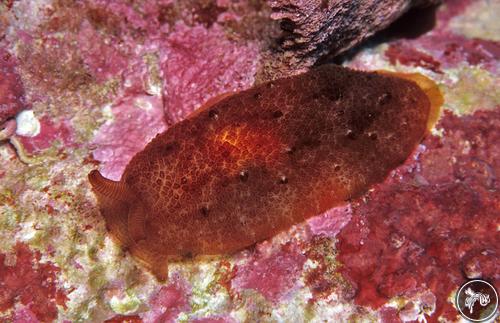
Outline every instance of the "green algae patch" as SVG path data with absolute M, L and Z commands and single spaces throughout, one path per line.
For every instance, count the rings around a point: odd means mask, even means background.
M 193 281 L 192 290 L 190 301 L 192 312 L 202 316 L 206 316 L 222 312 L 228 305 L 229 295 L 222 288 L 214 292 L 212 287 L 214 282 L 217 280 L 214 274 L 216 269 L 215 266 L 207 266 L 208 271 L 200 274 L 197 279 Z
M 12 190 L 10 189 L 2 189 L 0 192 L 0 205 L 14 205 L 15 203 L 15 196 Z
M 491 110 L 500 106 L 500 92 L 497 90 L 500 85 L 500 80 L 486 70 L 472 67 L 464 67 L 460 69 L 448 70 L 450 81 L 443 85 L 443 91 L 445 99 L 445 107 L 458 115 L 470 114 L 477 110 Z
M 3 214 L 0 218 L 0 232 L 3 231 L 7 232 L 13 230 L 21 220 L 21 216 L 16 212 L 14 208 L 10 206 L 4 205 L 5 206 L 0 206 L 0 214 Z
M 144 55 L 143 60 L 146 64 L 149 72 L 148 75 L 149 76 L 146 80 L 146 86 L 149 93 L 156 95 L 160 95 L 162 90 L 162 83 L 161 72 L 159 68 L 160 62 L 158 55 L 154 53 L 148 53 Z
M 106 266 L 100 264 L 96 264 L 88 273 L 88 284 L 91 288 L 93 290 L 98 290 L 105 286 L 108 282 L 108 280 L 105 275 L 106 270 Z
M 127 290 L 124 297 L 120 298 L 116 296 L 114 296 L 110 299 L 109 304 L 112 310 L 116 313 L 126 315 L 124 314 L 129 314 L 137 311 L 142 303 L 140 299 L 135 295 Z

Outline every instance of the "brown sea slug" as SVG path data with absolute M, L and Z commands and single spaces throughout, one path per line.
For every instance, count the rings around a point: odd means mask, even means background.
M 270 237 L 294 224 L 361 195 L 374 184 L 383 181 L 389 172 L 407 159 L 436 119 L 442 99 L 436 85 L 425 77 L 415 74 L 406 75 L 378 72 L 361 72 L 331 65 L 324 65 L 304 74 L 274 81 L 228 96 L 213 100 L 187 118 L 157 136 L 131 160 L 119 182 L 108 180 L 97 171 L 91 171 L 89 178 L 110 234 L 160 279 L 167 278 L 167 260 L 189 256 L 231 253 Z

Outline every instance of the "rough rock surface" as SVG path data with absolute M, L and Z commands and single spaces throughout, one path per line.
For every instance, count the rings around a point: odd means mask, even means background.
M 335 56 L 356 45 L 368 37 L 387 26 L 413 7 L 432 5 L 440 2 L 440 0 L 396 0 L 386 1 L 364 0 L 360 1 L 338 0 L 267 0 L 273 12 L 271 17 L 279 21 L 283 33 L 280 40 L 280 47 L 285 51 L 284 55 L 286 59 L 290 59 L 291 65 L 306 67 L 311 65 L 325 55 Z

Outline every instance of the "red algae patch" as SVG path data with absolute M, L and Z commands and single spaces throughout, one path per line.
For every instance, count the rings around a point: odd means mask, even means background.
M 400 323 L 403 322 L 399 319 L 398 314 L 398 310 L 393 307 L 384 307 L 380 309 L 379 313 L 381 322 L 386 323 Z
M 463 36 L 454 34 L 446 31 L 447 32 L 436 33 L 423 38 L 419 41 L 421 46 L 425 48 L 431 55 L 441 62 L 443 67 L 448 68 L 452 68 L 461 64 L 465 64 L 473 66 L 480 66 L 493 73 L 498 73 L 498 60 L 500 57 L 500 43 L 496 41 L 477 39 L 469 39 Z
M 118 315 L 110 319 L 103 321 L 106 323 L 142 323 L 143 321 L 140 317 L 139 315 Z
M 232 287 L 238 289 L 252 289 L 257 291 L 261 294 L 268 300 L 274 302 L 278 302 L 292 289 L 296 286 L 298 278 L 300 277 L 306 258 L 294 244 L 287 244 L 282 246 L 280 250 L 272 254 L 263 257 L 257 256 L 249 260 L 247 264 L 238 267 L 237 273 L 235 277 L 232 281 Z
M 431 56 L 416 49 L 409 45 L 402 42 L 398 42 L 390 45 L 388 50 L 385 53 L 386 57 L 389 59 L 390 63 L 394 65 L 398 62 L 404 65 L 415 66 L 419 66 L 433 71 L 437 73 L 443 73 L 440 69 L 440 63 Z
M 0 313 L 12 309 L 19 303 L 27 307 L 21 312 L 16 312 L 15 317 L 24 318 L 35 316 L 37 320 L 44 322 L 56 320 L 58 315 L 57 305 L 65 307 L 67 298 L 63 290 L 57 286 L 57 278 L 59 275 L 59 268 L 49 262 L 45 263 L 40 263 L 41 255 L 38 251 L 32 252 L 26 244 L 18 243 L 15 247 L 15 264 L 7 264 L 7 258 L 11 259 L 5 254 L 0 254 Z
M 159 291 L 151 297 L 150 302 L 149 300 L 150 311 L 143 315 L 143 320 L 146 322 L 173 322 L 181 312 L 190 310 L 189 299 L 189 294 L 190 292 L 186 281 L 185 281 L 179 276 L 174 276 L 174 278 L 169 285 L 161 287 Z
M 347 289 L 345 284 L 340 280 L 340 275 L 336 272 L 337 264 L 334 258 L 336 254 L 334 247 L 334 241 L 328 237 L 321 235 L 313 237 L 307 244 L 307 249 L 305 253 L 308 259 L 314 262 L 316 264 L 306 271 L 304 279 L 307 287 L 309 287 L 313 297 L 309 299 L 309 303 L 314 303 L 319 300 L 326 298 L 334 292 L 342 294 L 345 299 L 350 299 L 353 297 L 348 295 L 351 289 Z
M 448 301 L 450 294 L 467 279 L 482 277 L 497 285 L 500 281 L 500 239 L 496 231 L 499 225 L 498 218 L 500 211 L 500 186 L 494 175 L 500 173 L 500 109 L 487 112 L 479 111 L 469 116 L 457 117 L 447 112 L 438 127 L 443 130 L 443 137 L 429 137 L 424 142 L 426 148 L 416 162 L 401 168 L 390 178 L 362 201 L 353 205 L 352 221 L 338 234 L 339 261 L 343 264 L 340 271 L 352 284 L 356 292 L 355 300 L 357 304 L 378 308 L 393 297 L 402 296 L 409 298 L 419 289 L 429 289 L 436 297 L 436 309 L 430 320 L 435 321 L 441 316 L 455 320 L 457 312 Z M 411 309 L 403 309 L 398 315 L 410 315 Z
M 38 323 L 40 322 L 38 318 L 36 316 L 30 309 L 26 307 L 22 307 L 22 308 L 16 310 L 11 320 L 15 323 Z
M 21 111 L 25 106 L 24 89 L 20 78 L 15 69 L 16 64 L 13 56 L 4 49 L 0 48 L 0 75 L 1 73 L 0 82 L 0 131 L 3 123 L 8 119 L 15 116 L 17 112 Z

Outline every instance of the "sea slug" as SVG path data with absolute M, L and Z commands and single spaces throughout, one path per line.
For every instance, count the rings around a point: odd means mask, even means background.
M 380 72 L 360 72 L 332 65 L 324 65 L 304 74 L 277 80 L 231 95 L 227 95 L 211 101 L 188 117 L 157 136 L 130 161 L 119 182 L 106 179 L 96 169 L 89 174 L 89 180 L 97 197 L 101 213 L 112 237 L 161 280 L 168 278 L 167 261 L 192 256 L 231 253 L 270 237 L 294 224 L 361 195 L 374 184 L 383 181 L 390 171 L 405 161 L 421 140 L 437 117 L 442 98 L 436 84 L 421 75 Z

